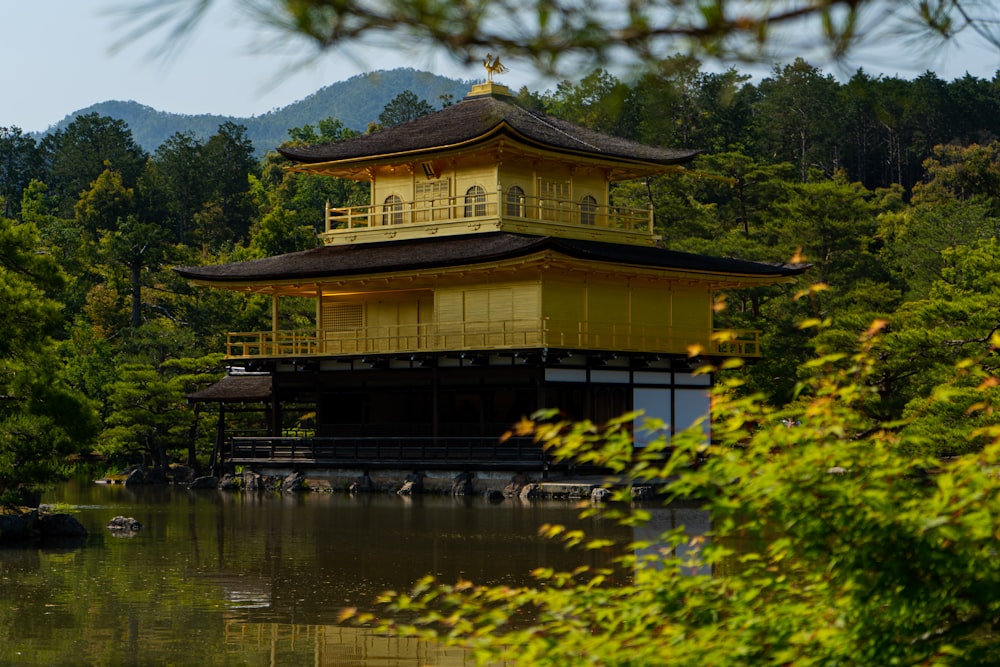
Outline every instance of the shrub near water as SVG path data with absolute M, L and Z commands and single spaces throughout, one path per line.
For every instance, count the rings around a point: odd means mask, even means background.
M 626 426 L 635 415 L 627 415 L 605 426 L 537 420 L 517 426 L 542 441 L 559 457 L 605 462 L 629 483 L 662 483 L 665 500 L 700 498 L 711 517 L 710 534 L 691 539 L 678 530 L 663 534 L 656 545 L 636 544 L 627 556 L 608 571 L 584 567 L 570 573 L 536 570 L 536 585 L 519 588 L 477 586 L 472 582 L 441 583 L 428 576 L 407 593 L 386 593 L 384 627 L 473 648 L 479 661 L 537 665 L 733 665 L 756 664 L 835 665 L 988 665 L 1000 652 L 996 623 L 1000 616 L 1000 485 L 996 468 L 1000 444 L 991 395 L 997 381 L 976 362 L 963 362 L 956 370 L 956 382 L 978 381 L 980 400 L 968 409 L 982 416 L 965 436 L 985 441 L 981 450 L 945 462 L 915 457 L 906 424 L 873 424 L 858 407 L 875 398 L 867 385 L 879 325 L 865 334 L 857 356 L 829 355 L 810 363 L 795 404 L 783 409 L 769 408 L 761 396 L 738 396 L 738 381 L 722 379 L 713 394 L 713 444 L 707 445 L 698 427 L 642 449 L 632 449 Z M 577 548 L 602 549 L 610 545 L 558 526 L 548 526 L 546 533 Z M 635 526 L 648 518 L 648 513 L 625 502 L 594 510 Z M 372 616 L 346 610 L 344 618 L 376 623 Z M 627 502 L 628 485 L 615 496 Z

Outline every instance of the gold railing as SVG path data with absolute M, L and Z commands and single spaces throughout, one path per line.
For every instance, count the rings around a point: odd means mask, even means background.
M 427 201 L 415 201 L 346 207 L 325 207 L 325 228 L 327 234 L 353 230 L 400 225 L 430 224 L 448 222 L 471 222 L 489 220 L 502 220 L 533 222 L 611 229 L 633 232 L 653 233 L 651 210 L 599 205 L 588 205 L 578 201 L 551 199 L 524 196 L 515 201 L 509 201 L 498 193 L 488 193 L 475 197 L 456 196 Z
M 499 322 L 449 322 L 367 327 L 349 330 L 236 332 L 227 334 L 227 356 L 233 358 L 332 356 L 536 348 L 542 347 L 605 351 L 687 354 L 695 348 L 713 356 L 760 357 L 759 332 L 750 330 L 730 331 L 714 331 L 542 319 L 525 319 Z

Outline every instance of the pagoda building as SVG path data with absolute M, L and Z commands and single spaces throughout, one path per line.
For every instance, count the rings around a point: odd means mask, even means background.
M 703 359 L 761 355 L 756 331 L 718 333 L 713 327 L 713 301 L 717 291 L 789 282 L 804 268 L 667 251 L 654 231 L 652 210 L 624 208 L 613 203 L 612 183 L 681 170 L 698 152 L 654 147 L 595 132 L 520 106 L 507 88 L 491 81 L 475 86 L 463 101 L 407 123 L 330 144 L 279 148 L 297 171 L 370 183 L 370 204 L 343 208 L 327 206 L 320 248 L 240 263 L 176 269 L 196 285 L 271 296 L 273 327 L 266 331 L 228 334 L 229 385 L 238 386 L 241 373 L 253 377 L 254 392 L 269 381 L 267 437 L 231 439 L 222 452 L 232 462 L 289 462 L 326 467 L 437 469 L 523 469 L 546 465 L 544 455 L 531 443 L 498 442 L 512 424 L 541 408 L 559 408 L 570 418 L 602 421 L 638 409 L 681 430 L 708 413 L 711 375 L 694 374 L 688 351 L 698 349 Z M 307 330 L 285 331 L 278 326 L 282 297 L 305 297 L 315 302 L 315 322 Z M 289 405 L 309 408 L 315 417 L 307 436 L 288 434 Z M 206 399 L 240 401 L 237 392 Z

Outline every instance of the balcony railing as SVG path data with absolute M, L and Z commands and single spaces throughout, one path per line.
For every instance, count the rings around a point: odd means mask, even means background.
M 417 465 L 423 468 L 453 468 L 473 465 L 479 468 L 528 468 L 543 469 L 548 467 L 548 458 L 542 447 L 530 438 L 511 438 L 502 442 L 496 437 L 444 437 L 380 436 L 376 437 L 323 437 L 301 438 L 279 437 L 235 437 L 230 439 L 226 458 L 237 464 L 250 465 L 260 463 L 329 466 L 353 464 L 367 467 L 411 467 Z
M 687 354 L 694 345 L 706 354 L 722 356 L 760 357 L 759 332 L 748 330 L 721 330 L 715 331 L 571 321 L 524 319 L 498 322 L 449 322 L 367 327 L 349 330 L 236 332 L 227 335 L 227 355 L 231 358 L 267 358 L 323 356 L 347 356 L 363 354 L 386 354 L 538 348 L 555 348 L 608 351 Z
M 649 235 L 653 234 L 652 210 L 611 206 L 575 201 L 524 196 L 516 200 L 509 200 L 497 192 L 471 196 L 456 196 L 424 201 L 401 202 L 347 207 L 326 207 L 324 238 L 329 241 L 341 236 L 347 236 L 368 230 L 391 234 L 414 226 L 439 227 L 450 225 L 475 230 L 477 224 L 495 228 L 509 223 L 541 224 L 553 227 L 604 233 L 612 232 Z

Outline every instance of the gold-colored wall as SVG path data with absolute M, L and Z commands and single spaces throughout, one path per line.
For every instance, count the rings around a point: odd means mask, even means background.
M 375 351 L 390 352 L 399 348 L 411 349 L 418 346 L 418 340 L 425 332 L 421 325 L 425 325 L 433 321 L 433 298 L 430 289 L 411 292 L 396 292 L 372 294 L 366 297 L 358 295 L 347 298 L 324 297 L 320 312 L 320 327 L 326 340 L 338 340 L 338 349 L 345 351 Z M 365 348 L 352 349 L 351 345 L 360 344 L 358 333 L 363 330 L 367 341 Z
M 449 186 L 448 196 L 456 198 L 459 203 L 469 189 L 477 184 L 489 194 L 496 193 L 498 180 L 496 163 L 492 160 L 467 158 L 454 161 L 444 166 L 438 165 L 437 179 L 447 179 Z M 382 168 L 377 170 L 372 185 L 372 203 L 377 206 L 383 204 L 389 196 L 396 195 L 404 202 L 413 202 L 416 198 L 415 183 L 432 180 L 424 172 L 420 165 L 416 164 L 411 167 Z
M 608 185 L 604 174 L 597 169 L 586 167 L 571 168 L 567 165 L 556 163 L 539 164 L 526 158 L 505 160 L 498 170 L 497 176 L 505 194 L 509 187 L 516 185 L 521 187 L 527 197 L 534 199 L 543 195 L 539 190 L 539 180 L 546 180 L 571 183 L 569 196 L 572 201 L 579 201 L 586 195 L 592 195 L 599 206 L 607 204 Z
M 434 307 L 435 331 L 438 337 L 435 341 L 436 345 L 451 349 L 527 346 L 540 344 L 540 291 L 537 282 L 507 282 L 487 285 L 442 287 L 435 292 Z
M 539 190 L 539 181 L 570 182 L 569 198 L 573 201 L 579 201 L 586 195 L 592 195 L 600 207 L 607 204 L 608 186 L 605 176 L 599 169 L 587 167 L 575 168 L 560 163 L 540 165 L 524 158 L 517 158 L 502 162 L 498 165 L 491 156 L 456 159 L 447 165 L 436 165 L 438 178 L 449 180 L 449 196 L 460 198 L 473 186 L 480 185 L 490 194 L 496 193 L 500 184 L 505 192 L 512 185 L 519 185 L 528 197 L 534 198 L 543 195 Z M 409 167 L 382 168 L 377 170 L 372 187 L 372 203 L 379 206 L 391 195 L 396 195 L 404 202 L 415 201 L 415 182 L 429 180 L 418 163 Z
M 695 342 L 708 343 L 711 330 L 711 292 L 707 286 L 695 283 L 681 284 L 664 281 L 657 284 L 622 279 L 607 278 L 591 278 L 578 282 L 556 279 L 546 279 L 542 289 L 542 316 L 547 318 L 551 344 L 600 349 L 663 349 L 668 346 L 672 351 L 684 352 L 687 345 Z
M 469 189 L 476 185 L 482 187 L 488 195 L 495 195 L 497 191 L 497 173 L 496 164 L 488 164 L 468 165 L 458 168 L 452 176 L 455 189 L 454 196 L 459 199 L 459 203 Z
M 518 280 L 490 281 L 490 274 L 485 274 L 477 283 L 440 284 L 436 289 L 376 293 L 344 299 L 324 298 L 319 320 L 326 339 L 357 339 L 363 329 L 368 351 L 423 348 L 466 349 L 541 344 L 589 349 L 620 349 L 686 352 L 688 345 L 709 343 L 712 325 L 711 292 L 707 284 L 611 275 L 556 275 Z M 543 328 L 547 332 L 544 342 L 539 335 Z
M 381 206 L 390 195 L 396 195 L 404 202 L 414 201 L 414 174 L 405 168 L 396 168 L 395 170 L 379 169 L 372 184 L 372 204 Z

